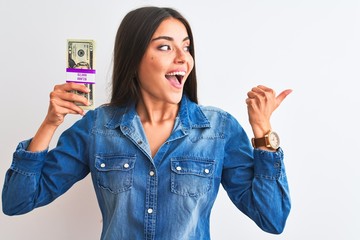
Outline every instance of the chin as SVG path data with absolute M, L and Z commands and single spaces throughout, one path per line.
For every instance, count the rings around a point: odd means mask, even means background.
M 182 98 L 182 94 L 177 95 L 179 96 L 171 96 L 168 100 L 169 103 L 174 104 L 178 104 L 180 103 Z

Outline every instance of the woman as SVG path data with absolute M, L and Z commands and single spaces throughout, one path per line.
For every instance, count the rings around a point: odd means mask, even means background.
M 277 139 L 274 133 L 269 134 L 271 114 L 292 90 L 285 90 L 276 97 L 273 90 L 264 86 L 254 87 L 248 94 L 247 100 L 249 119 L 254 135 L 255 150 L 251 145 L 247 135 L 237 121 L 229 114 L 217 108 L 197 105 L 196 73 L 194 63 L 194 41 L 189 23 L 176 11 L 168 8 L 145 7 L 134 10 L 127 14 L 120 25 L 115 41 L 113 83 L 111 102 L 85 114 L 74 102 L 87 104 L 87 100 L 81 96 L 73 94 L 71 90 L 87 92 L 87 87 L 77 84 L 65 84 L 56 86 L 50 96 L 50 104 L 47 116 L 34 137 L 30 140 L 20 143 L 14 155 L 13 163 L 7 173 L 3 191 L 3 211 L 9 215 L 22 214 L 49 203 L 69 189 L 72 185 L 90 173 L 103 218 L 102 239 L 209 239 L 209 215 L 221 183 L 235 205 L 265 231 L 273 233 L 282 233 L 290 208 L 290 199 L 283 161 L 283 151 L 274 143 L 261 146 L 265 136 L 271 135 L 270 142 Z M 56 148 L 48 152 L 47 148 L 55 131 L 68 113 L 86 115 L 62 134 Z

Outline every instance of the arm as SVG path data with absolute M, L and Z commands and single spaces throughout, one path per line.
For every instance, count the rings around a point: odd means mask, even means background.
M 283 231 L 291 206 L 288 186 L 283 159 L 283 153 L 282 149 L 272 150 L 262 147 L 258 149 L 252 149 L 248 137 L 244 131 L 234 118 L 231 117 L 229 126 L 233 126 L 227 131 L 230 136 L 225 147 L 225 156 L 222 183 L 230 198 L 239 209 L 248 216 L 262 229 L 267 232 L 274 233 L 280 233 Z M 273 90 L 264 86 L 256 86 L 248 94 L 247 102 L 249 119 L 255 139 L 262 137 L 271 129 L 270 118 L 273 112 L 292 90 L 286 90 L 282 92 L 277 96 Z
M 35 152 L 42 151 L 48 148 L 50 142 L 55 132 L 59 125 L 63 122 L 66 115 L 69 114 L 77 114 L 84 115 L 84 111 L 78 106 L 73 102 L 79 102 L 88 105 L 87 98 L 74 94 L 69 91 L 76 90 L 84 92 L 90 91 L 83 84 L 69 83 L 64 84 L 55 86 L 54 90 L 50 94 L 50 101 L 47 115 L 46 115 L 45 119 L 36 133 L 27 149 L 27 150 L 31 152 Z
M 54 91 L 50 95 L 50 104 L 48 114 L 35 136 L 32 140 L 24 141 L 19 144 L 13 156 L 13 160 L 10 168 L 6 174 L 2 194 L 2 202 L 3 212 L 8 215 L 22 214 L 30 211 L 34 208 L 47 204 L 59 196 L 73 185 L 77 181 L 87 175 L 88 171 L 86 160 L 86 151 L 90 120 L 83 119 L 61 135 L 58 145 L 54 150 L 47 152 L 48 145 L 57 127 L 62 123 L 64 118 L 67 113 L 74 113 L 83 114 L 82 109 L 75 105 L 72 101 L 77 101 L 86 102 L 82 98 L 83 97 L 67 92 L 74 89 L 79 90 L 84 90 L 84 85 L 64 84 L 55 87 Z
M 288 185 L 283 158 L 283 153 L 281 149 L 276 152 L 266 151 L 258 149 L 253 149 L 245 132 L 232 116 L 227 124 L 229 127 L 227 130 L 228 136 L 226 140 L 224 162 L 222 176 L 222 184 L 228 195 L 237 208 L 251 219 L 263 230 L 270 233 L 278 234 L 283 231 L 291 206 Z

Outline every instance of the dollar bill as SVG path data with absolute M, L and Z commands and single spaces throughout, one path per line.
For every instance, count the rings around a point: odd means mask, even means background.
M 95 109 L 94 100 L 95 74 L 95 40 L 89 40 L 67 39 L 67 66 L 66 70 L 67 74 L 66 82 L 73 82 L 83 84 L 90 89 L 90 93 L 85 93 L 77 91 L 74 91 L 76 94 L 81 95 L 87 98 L 91 105 L 86 106 L 79 103 L 75 103 L 79 106 L 84 109 Z

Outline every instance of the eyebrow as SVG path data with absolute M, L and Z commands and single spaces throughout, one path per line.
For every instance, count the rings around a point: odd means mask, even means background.
M 174 38 L 167 36 L 160 36 L 158 37 L 157 37 L 151 40 L 152 41 L 161 40 L 159 39 L 164 39 L 170 41 L 174 41 Z M 190 39 L 188 36 L 184 38 L 183 41 L 190 40 Z

